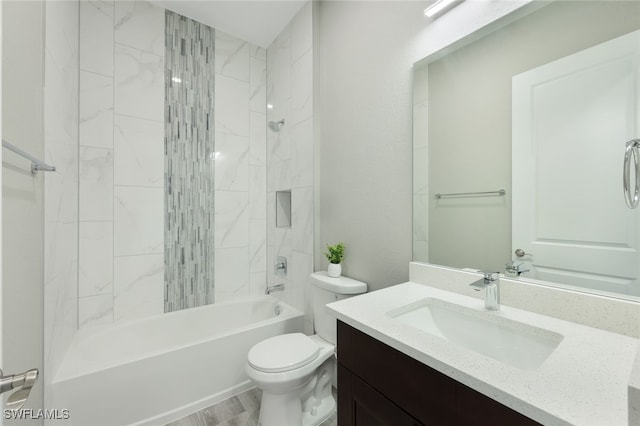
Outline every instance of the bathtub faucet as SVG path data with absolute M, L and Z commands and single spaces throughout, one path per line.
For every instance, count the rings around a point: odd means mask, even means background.
M 284 291 L 284 284 L 282 283 L 283 284 L 279 284 L 271 286 L 267 286 L 267 287 L 265 290 L 265 294 L 269 295 L 271 293 L 277 291 Z

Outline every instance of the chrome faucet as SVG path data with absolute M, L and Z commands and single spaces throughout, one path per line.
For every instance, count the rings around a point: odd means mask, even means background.
M 531 270 L 527 269 L 520 269 L 520 267 L 524 264 L 522 263 L 518 263 L 518 265 L 514 259 L 510 264 L 505 264 L 505 271 L 509 274 L 514 275 L 519 277 L 522 273 L 528 272 Z
M 271 286 L 267 286 L 265 290 L 265 294 L 269 295 L 271 293 L 277 291 L 284 291 L 284 284 L 282 283 L 283 284 L 279 284 Z
M 485 289 L 485 308 L 488 310 L 499 310 L 500 306 L 500 300 L 498 283 L 499 277 L 499 272 L 485 272 L 483 278 L 470 284 L 476 291 L 480 291 L 481 289 Z

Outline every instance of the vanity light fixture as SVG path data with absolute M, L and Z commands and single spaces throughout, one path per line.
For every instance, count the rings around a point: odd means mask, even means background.
M 432 4 L 424 10 L 424 14 L 428 17 L 433 19 L 447 12 L 465 0 L 438 0 Z

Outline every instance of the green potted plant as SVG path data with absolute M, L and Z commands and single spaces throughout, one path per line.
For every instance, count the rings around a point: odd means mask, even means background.
M 336 278 L 341 276 L 341 263 L 344 257 L 344 244 L 341 242 L 337 244 L 332 246 L 327 245 L 327 251 L 324 253 L 329 262 L 327 274 L 330 277 Z

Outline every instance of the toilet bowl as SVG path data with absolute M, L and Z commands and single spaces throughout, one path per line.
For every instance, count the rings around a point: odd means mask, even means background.
M 331 392 L 331 380 L 334 363 L 334 346 L 315 335 L 307 336 L 301 333 L 290 333 L 267 339 L 257 344 L 249 351 L 246 372 L 253 381 L 263 392 L 260 415 L 261 426 L 280 425 L 318 425 L 332 415 L 335 410 L 335 401 Z
M 262 397 L 259 422 L 260 426 L 316 426 L 329 418 L 335 413 L 336 403 L 331 390 L 335 375 L 336 318 L 328 313 L 325 304 L 366 292 L 366 284 L 346 277 L 329 278 L 324 271 L 310 275 L 314 325 L 317 334 L 310 336 L 299 333 L 291 333 L 269 338 L 253 346 L 248 353 L 245 371 L 252 380 L 262 391 Z

